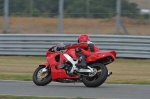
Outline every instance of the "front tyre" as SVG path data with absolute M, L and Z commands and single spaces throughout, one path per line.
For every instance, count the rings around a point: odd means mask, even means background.
M 45 69 L 47 70 L 43 72 L 43 69 L 46 67 L 42 66 L 39 66 L 35 71 L 33 75 L 33 81 L 36 85 L 40 86 L 44 86 L 48 84 L 52 81 L 50 69 Z
M 82 76 L 82 80 L 85 86 L 90 87 L 97 87 L 104 83 L 108 76 L 108 72 L 107 67 L 103 64 L 99 63 L 95 63 L 89 66 L 92 68 L 97 69 L 97 71 L 96 75 L 95 75 L 92 77 L 86 76 Z

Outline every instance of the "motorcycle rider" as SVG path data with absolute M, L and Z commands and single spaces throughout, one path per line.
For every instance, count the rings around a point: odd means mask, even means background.
M 66 45 L 65 47 L 59 47 L 59 50 L 67 49 L 71 48 L 75 48 L 76 53 L 78 56 L 80 60 L 80 63 L 75 65 L 78 67 L 86 68 L 87 64 L 86 63 L 86 57 L 90 56 L 93 52 L 95 52 L 100 51 L 98 47 L 93 43 L 90 41 L 90 37 L 86 34 L 81 34 L 78 38 L 78 43 Z

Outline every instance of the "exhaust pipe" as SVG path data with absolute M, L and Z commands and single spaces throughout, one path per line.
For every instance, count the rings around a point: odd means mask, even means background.
M 108 76 L 112 75 L 112 72 L 108 72 Z

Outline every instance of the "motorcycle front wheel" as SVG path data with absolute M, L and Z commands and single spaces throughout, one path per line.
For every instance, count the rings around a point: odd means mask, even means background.
M 44 86 L 48 84 L 52 81 L 50 69 L 46 69 L 46 71 L 45 72 L 41 71 L 46 67 L 42 66 L 40 66 L 34 71 L 33 76 L 33 81 L 36 85 L 40 86 Z
M 108 76 L 108 72 L 107 67 L 103 64 L 99 63 L 95 63 L 91 65 L 90 66 L 90 67 L 96 69 L 97 71 L 97 73 L 93 76 L 92 77 L 86 76 L 82 76 L 82 80 L 85 86 L 90 87 L 97 87 L 104 83 Z

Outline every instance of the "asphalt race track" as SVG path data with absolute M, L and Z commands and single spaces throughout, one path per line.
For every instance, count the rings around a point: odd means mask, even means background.
M 82 83 L 55 83 L 53 82 L 46 86 L 36 86 L 33 82 L 19 81 L 1 81 L 0 79 L 0 94 L 3 95 L 17 95 L 34 96 L 59 97 L 84 97 L 93 98 L 118 99 L 150 99 L 150 85 L 134 85 L 128 84 L 130 85 L 124 84 L 103 84 L 102 86 L 95 88 L 89 88 L 85 87 Z

